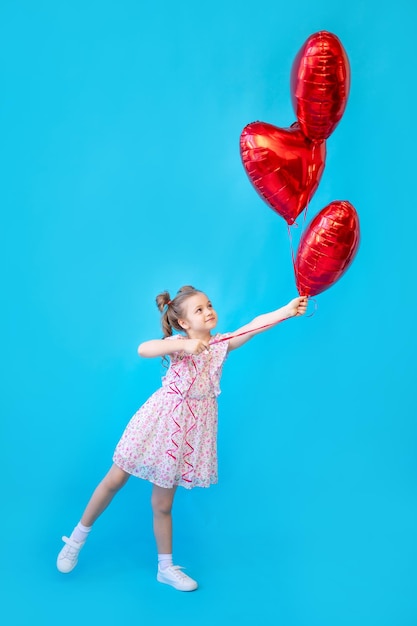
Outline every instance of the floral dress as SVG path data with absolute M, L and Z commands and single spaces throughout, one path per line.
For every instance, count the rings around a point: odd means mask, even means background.
M 211 339 L 209 350 L 197 355 L 188 355 L 181 351 L 170 354 L 170 367 L 162 380 L 162 385 L 142 406 L 130 420 L 114 452 L 113 460 L 116 465 L 128 473 L 147 480 L 161 487 L 170 488 L 174 486 L 182 486 L 188 489 L 195 487 L 208 487 L 218 481 L 217 464 L 217 397 L 220 393 L 220 380 L 223 364 L 227 356 L 228 346 L 227 337 L 218 334 Z M 181 335 L 174 335 L 175 339 L 187 339 Z

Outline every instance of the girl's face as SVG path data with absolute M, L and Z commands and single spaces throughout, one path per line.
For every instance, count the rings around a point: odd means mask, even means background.
M 190 337 L 195 338 L 201 337 L 209 335 L 211 330 L 217 325 L 218 317 L 211 303 L 204 293 L 199 293 L 189 297 L 183 304 L 184 313 L 184 317 L 178 321 Z

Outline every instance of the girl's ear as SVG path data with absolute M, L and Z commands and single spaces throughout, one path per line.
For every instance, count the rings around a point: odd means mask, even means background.
M 178 323 L 181 327 L 182 329 L 187 330 L 189 328 L 189 324 L 184 320 L 182 319 L 178 319 Z

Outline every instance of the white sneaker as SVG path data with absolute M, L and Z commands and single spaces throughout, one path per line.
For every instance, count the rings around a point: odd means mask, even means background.
M 64 573 L 68 573 L 72 571 L 77 564 L 78 560 L 78 556 L 81 549 L 84 546 L 85 542 L 78 542 L 63 535 L 62 539 L 66 545 L 62 549 L 59 554 L 57 560 L 57 568 L 60 572 Z
M 172 586 L 176 589 L 182 591 L 191 591 L 196 590 L 198 586 L 197 582 L 182 572 L 182 567 L 172 565 L 162 570 L 158 565 L 157 580 L 162 583 L 167 584 Z

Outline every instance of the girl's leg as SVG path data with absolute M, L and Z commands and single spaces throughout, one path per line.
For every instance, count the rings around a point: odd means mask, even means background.
M 74 529 L 70 537 L 62 537 L 65 545 L 60 552 L 57 559 L 57 569 L 63 573 L 68 573 L 74 569 L 78 561 L 78 555 L 86 540 L 93 524 L 100 515 L 108 506 L 116 494 L 126 483 L 130 475 L 113 464 L 108 473 L 95 489 L 90 499 L 79 523 Z
M 153 484 L 152 498 L 151 499 L 153 514 L 153 528 L 157 546 L 158 554 L 172 554 L 172 508 L 176 487 L 170 488 L 163 488 Z
M 97 519 L 110 503 L 116 494 L 126 483 L 131 475 L 113 464 L 109 471 L 94 491 L 80 520 L 83 525 L 87 527 L 91 527 Z
M 172 488 L 162 488 L 154 484 L 152 494 L 153 524 L 158 553 L 158 567 L 157 580 L 162 583 L 170 585 L 179 590 L 184 591 L 192 591 L 198 588 L 197 582 L 182 572 L 178 566 L 174 566 L 172 562 L 172 508 L 176 487 Z

